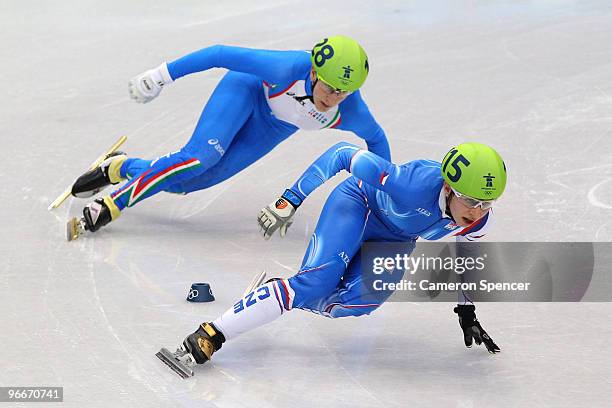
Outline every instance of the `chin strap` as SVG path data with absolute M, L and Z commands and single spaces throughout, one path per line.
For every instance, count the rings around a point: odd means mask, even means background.
M 453 194 L 452 190 L 448 197 L 446 197 L 446 203 L 445 214 L 450 218 L 456 223 L 456 221 L 452 215 L 451 211 L 450 210 L 450 200 Z
M 315 81 L 313 82 L 311 82 L 311 91 L 312 95 L 314 93 L 314 89 L 316 85 L 318 82 L 318 77 L 315 77 Z
M 302 101 L 306 100 L 310 100 L 310 102 L 314 104 L 313 94 L 314 92 L 314 88 L 316 84 L 318 81 L 318 76 L 312 84 L 311 82 L 311 95 L 298 96 L 294 96 L 294 99 L 299 102 L 302 103 Z
M 314 101 L 312 96 L 310 95 L 306 95 L 304 96 L 295 96 L 294 99 L 299 102 L 301 102 L 305 100 L 310 100 L 314 105 Z
M 319 80 L 317 75 L 315 78 L 314 82 L 311 82 L 311 95 L 307 95 L 303 97 L 301 97 L 303 101 L 303 99 L 309 99 L 314 105 L 314 101 L 313 97 L 314 93 L 314 89 Z

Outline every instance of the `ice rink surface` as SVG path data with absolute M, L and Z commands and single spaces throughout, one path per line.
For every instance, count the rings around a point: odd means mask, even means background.
M 270 276 L 290 276 L 297 269 L 327 194 L 343 175 L 313 194 L 301 208 L 287 238 L 262 241 L 256 227 L 256 214 L 294 181 L 312 160 L 338 140 L 362 143 L 354 135 L 337 131 L 299 132 L 262 160 L 221 185 L 184 197 L 160 194 L 128 210 L 117 222 L 91 237 L 70 244 L 65 241 L 64 221 L 80 212 L 87 201 L 70 199 L 59 210 L 47 213 L 46 206 L 121 134 L 129 135 L 124 148 L 130 155 L 152 158 L 177 149 L 187 141 L 204 104 L 224 70 L 215 70 L 184 78 L 171 85 L 150 105 L 137 105 L 128 98 L 126 81 L 136 74 L 197 49 L 218 43 L 270 49 L 308 49 L 321 37 L 341 33 L 357 38 L 369 53 L 371 72 L 362 94 L 390 139 L 394 161 L 399 163 L 418 158 L 440 159 L 452 145 L 469 140 L 490 143 L 505 157 L 510 183 L 496 210 L 497 224 L 489 239 L 504 241 L 608 241 L 612 240 L 612 2 L 608 1 L 368 1 L 340 2 L 315 1 L 227 2 L 197 1 L 156 2 L 3 0 L 0 4 L 0 89 L 2 227 L 0 289 L 0 386 L 51 385 L 64 386 L 64 407 L 518 407 L 610 407 L 612 352 L 612 306 L 608 303 L 479 304 L 477 316 L 502 349 L 502 355 L 491 356 L 482 348 L 465 349 L 451 303 L 389 303 L 368 317 L 331 320 L 297 310 L 269 325 L 228 342 L 209 365 L 198 368 L 194 379 L 182 380 L 153 356 L 161 346 L 173 348 L 202 321 L 213 319 L 236 301 L 254 274 L 264 268 Z M 217 300 L 207 304 L 190 304 L 184 300 L 191 282 L 209 281 Z

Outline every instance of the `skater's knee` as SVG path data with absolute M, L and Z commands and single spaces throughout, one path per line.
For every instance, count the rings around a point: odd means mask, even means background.
M 303 305 L 315 299 L 323 298 L 331 294 L 338 286 L 345 269 L 344 264 L 340 264 L 334 261 L 330 261 L 321 265 L 307 268 L 303 268 L 295 275 L 287 280 L 296 293 L 295 301 L 297 305 Z
M 188 143 L 182 150 L 182 151 L 196 159 L 207 169 L 212 167 L 220 161 L 225 154 L 228 147 L 224 141 L 214 137 L 210 137 L 203 142 L 194 143 Z
M 273 287 L 275 297 L 278 301 L 280 306 L 285 310 L 291 310 L 294 306 L 296 294 L 288 279 L 275 279 Z

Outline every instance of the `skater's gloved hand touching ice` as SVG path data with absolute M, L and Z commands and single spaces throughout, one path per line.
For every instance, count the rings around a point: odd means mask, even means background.
M 280 236 L 284 237 L 288 228 L 293 222 L 293 217 L 302 200 L 288 188 L 279 199 L 262 209 L 258 217 L 258 222 L 265 240 L 269 239 L 273 235 L 276 230 L 280 230 Z
M 476 317 L 475 312 L 475 305 L 458 305 L 454 308 L 454 312 L 458 314 L 459 318 L 459 323 L 464 335 L 464 342 L 467 348 L 471 348 L 473 341 L 479 346 L 483 342 L 489 353 L 495 354 L 502 350 L 497 346 L 493 340 L 482 327 Z
M 163 86 L 173 82 L 173 80 L 170 75 L 166 63 L 165 63 L 154 69 L 148 70 L 143 73 L 132 78 L 128 83 L 128 89 L 131 98 L 140 103 L 147 103 L 159 95 Z

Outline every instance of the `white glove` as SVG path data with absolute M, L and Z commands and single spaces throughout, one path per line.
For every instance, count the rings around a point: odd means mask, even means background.
M 262 209 L 258 217 L 258 222 L 262 232 L 264 239 L 268 240 L 273 235 L 276 230 L 280 230 L 280 236 L 284 237 L 288 228 L 293 224 L 293 217 L 297 209 L 301 203 L 301 199 L 294 193 L 290 190 L 286 190 L 284 194 L 279 199 Z
M 131 79 L 128 83 L 128 89 L 131 98 L 140 103 L 147 103 L 159 95 L 163 86 L 173 82 L 165 62 L 158 67 L 147 71 Z

